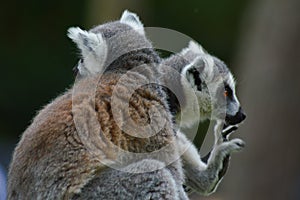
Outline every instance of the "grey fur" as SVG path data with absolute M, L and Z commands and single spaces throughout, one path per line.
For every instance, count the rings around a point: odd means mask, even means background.
M 180 199 L 176 190 L 176 184 L 174 180 L 175 177 L 171 174 L 169 170 L 165 168 L 164 164 L 159 161 L 155 160 L 150 160 L 146 159 L 136 163 L 132 164 L 126 167 L 125 171 L 148 171 L 144 173 L 130 173 L 121 171 L 117 172 L 112 169 L 108 169 L 104 172 L 100 174 L 87 184 L 80 194 L 75 195 L 73 199 L 75 200 L 80 199 L 125 199 L 123 200 L 132 199 L 146 199 Z M 158 168 L 160 170 L 155 170 Z
M 122 17 L 123 21 L 110 23 L 94 29 L 90 32 L 75 28 L 69 31 L 69 35 L 74 41 L 82 52 L 83 61 L 79 72 L 82 77 L 74 86 L 64 94 L 56 99 L 39 112 L 31 124 L 23 134 L 21 139 L 15 150 L 9 170 L 8 183 L 8 200 L 21 199 L 126 199 L 133 197 L 140 199 L 188 199 L 182 187 L 184 179 L 180 156 L 176 146 L 175 135 L 170 114 L 166 112 L 162 119 L 166 120 L 166 124 L 158 134 L 148 139 L 137 139 L 133 140 L 124 133 L 117 129 L 115 123 L 106 116 L 110 114 L 111 83 L 118 80 L 124 73 L 133 68 L 144 65 L 144 76 L 134 70 L 129 73 L 130 78 L 125 85 L 121 85 L 116 97 L 122 99 L 127 92 L 130 85 L 136 84 L 137 79 L 144 80 L 152 79 L 158 82 L 157 65 L 161 60 L 141 31 L 134 31 L 142 23 L 134 24 L 139 20 L 131 20 L 135 15 L 125 11 L 126 15 L 131 15 L 129 26 L 126 21 L 127 17 Z M 136 153 L 154 152 L 154 156 L 141 157 L 139 161 L 123 166 L 120 170 L 109 168 L 104 164 L 114 163 L 119 155 L 114 146 L 118 145 L 122 146 L 123 142 L 134 142 L 133 146 L 122 147 Z M 167 111 L 168 105 L 160 88 L 147 84 L 135 93 L 136 97 L 151 104 L 157 104 Z M 110 135 L 105 134 L 119 135 L 120 138 L 128 137 L 128 139 L 119 141 L 117 136 L 115 142 Z M 156 156 L 155 152 L 168 144 L 168 148 Z M 123 157 L 124 163 L 129 163 L 135 157 Z M 135 112 L 141 112 L 148 107 L 137 107 Z M 106 125 L 99 127 L 98 116 L 99 120 Z M 146 168 L 154 171 L 141 173 Z M 95 86 L 100 82 L 100 86 L 95 90 Z M 91 93 L 100 90 L 104 93 Z M 139 103 L 132 100 L 133 104 L 139 105 Z M 107 58 L 103 62 L 103 54 Z M 120 31 L 117 35 L 114 30 Z
M 168 100 L 175 103 L 170 103 L 171 110 L 176 115 L 188 108 L 189 104 L 186 103 L 190 97 L 186 93 L 185 82 L 182 81 L 183 76 L 188 81 L 187 83 L 194 87 L 200 104 L 200 113 L 201 117 L 199 120 L 199 116 L 192 116 L 186 120 L 186 124 L 187 128 L 200 120 L 201 121 L 211 118 L 215 120 L 221 119 L 229 115 L 234 116 L 240 111 L 240 104 L 235 93 L 235 82 L 233 76 L 224 62 L 204 51 L 201 46 L 192 41 L 191 41 L 188 47 L 181 52 L 170 57 L 164 60 L 160 66 L 160 70 L 163 74 L 167 74 L 168 80 L 177 86 L 173 88 L 178 88 L 176 92 L 183 100 L 183 104 L 179 105 L 174 99 L 175 97 L 170 90 L 167 91 L 169 99 Z M 223 95 L 226 89 L 226 85 L 232 92 L 232 96 L 226 99 Z M 197 72 L 197 78 L 201 79 L 201 85 L 198 85 L 193 78 L 194 74 L 191 73 L 193 70 Z M 173 69 L 179 73 L 177 74 L 171 73 L 169 69 Z M 231 126 L 235 124 L 227 124 Z M 227 123 L 226 119 L 224 123 Z
M 204 195 L 210 194 L 216 190 L 217 186 L 222 179 L 228 167 L 229 157 L 231 153 L 242 149 L 244 145 L 243 141 L 239 139 L 235 139 L 228 141 L 229 134 L 223 137 L 223 123 L 227 123 L 225 117 L 226 113 L 213 112 L 213 109 L 219 110 L 219 106 L 227 107 L 224 111 L 232 109 L 230 104 L 235 103 L 240 107 L 234 91 L 235 89 L 232 76 L 228 68 L 222 61 L 215 57 L 210 55 L 202 49 L 202 47 L 194 42 L 190 42 L 189 46 L 181 52 L 170 57 L 164 60 L 160 66 L 160 71 L 169 76 L 163 76 L 163 82 L 170 81 L 174 86 L 172 91 L 166 88 L 170 108 L 175 118 L 181 114 L 182 110 L 189 110 L 189 97 L 185 86 L 186 82 L 178 81 L 185 77 L 195 90 L 198 97 L 200 109 L 200 116 L 190 116 L 186 119 L 181 119 L 183 122 L 183 127 L 189 127 L 198 122 L 207 119 L 211 114 L 213 119 L 217 120 L 217 124 L 215 128 L 215 144 L 206 162 L 202 161 L 198 152 L 195 147 L 191 145 L 182 156 L 184 170 L 186 177 L 186 185 L 198 192 Z M 224 84 L 230 86 L 233 92 L 233 97 L 225 100 L 230 103 L 224 104 L 223 94 L 224 90 Z M 179 94 L 182 99 L 183 104 L 179 105 L 174 93 Z M 178 139 L 186 140 L 184 134 L 179 131 Z M 198 77 L 190 77 L 189 73 L 195 73 Z M 206 108 L 210 101 L 213 108 Z M 172 73 L 172 69 L 180 73 Z M 176 118 L 177 126 L 179 126 L 179 122 Z M 198 73 L 193 72 L 188 70 L 194 70 Z M 195 78 L 202 79 L 197 81 Z M 237 108 L 235 112 L 239 112 Z
M 124 141 L 115 140 L 116 144 L 112 145 L 113 135 L 118 133 L 121 139 L 126 134 L 116 128 L 109 116 L 110 112 L 111 84 L 131 69 L 129 82 L 123 83 L 116 97 L 122 99 L 131 85 L 135 86 L 137 78 L 145 81 L 150 78 L 160 83 L 158 65 L 161 61 L 144 34 L 141 23 L 135 14 L 125 11 L 120 21 L 113 22 L 96 27 L 89 31 L 84 31 L 78 28 L 69 29 L 69 36 L 78 46 L 82 53 L 82 60 L 78 66 L 81 78 L 74 87 L 45 107 L 35 118 L 32 123 L 24 133 L 14 153 L 9 172 L 8 183 L 8 199 L 151 199 L 189 199 L 182 186 L 185 180 L 184 172 L 187 176 L 187 183 L 203 194 L 210 194 L 219 180 L 216 174 L 221 169 L 224 156 L 241 149 L 243 145 L 242 141 L 238 139 L 226 142 L 217 142 L 207 165 L 203 163 L 196 149 L 188 139 L 181 132 L 175 133 L 171 115 L 165 93 L 158 87 L 150 84 L 142 87 L 135 95 L 142 100 L 148 100 L 152 103 L 158 104 L 166 111 L 158 120 L 166 120 L 166 124 L 155 136 L 145 140 L 134 139 L 133 146 L 126 146 L 123 148 L 136 153 L 155 152 L 168 144 L 168 148 L 160 154 L 136 158 L 132 157 L 123 157 L 124 163 L 119 169 L 109 168 L 105 164 L 114 163 L 119 154 L 113 146 L 118 145 L 122 146 L 122 142 L 131 142 L 131 136 Z M 94 85 L 100 82 L 101 93 L 97 93 L 93 100 Z M 144 75 L 132 69 L 139 66 L 144 66 Z M 135 108 L 141 116 L 143 109 L 150 109 L 146 106 Z M 215 131 L 217 136 L 221 133 L 220 123 Z M 97 119 L 108 126 L 99 127 Z M 72 93 L 72 89 L 78 92 Z M 139 105 L 139 101 L 133 103 Z M 146 143 L 141 145 L 139 141 Z M 129 162 L 133 160 L 137 162 Z

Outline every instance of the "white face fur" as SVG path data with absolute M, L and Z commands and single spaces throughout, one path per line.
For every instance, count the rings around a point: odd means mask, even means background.
M 193 89 L 197 96 L 200 110 L 200 121 L 210 118 L 216 120 L 222 120 L 226 126 L 239 124 L 245 119 L 245 115 L 242 110 L 235 92 L 235 82 L 231 73 L 224 63 L 216 57 L 212 56 L 204 51 L 201 46 L 191 41 L 188 48 L 185 49 L 180 53 L 183 58 L 189 54 L 189 56 L 194 55 L 194 60 L 182 69 L 181 73 Z M 185 91 L 187 102 L 191 91 Z M 195 121 L 196 116 L 191 116 L 191 118 L 184 121 Z M 188 86 L 184 86 L 187 82 L 182 82 L 184 90 L 188 90 Z M 188 110 L 189 103 L 188 102 L 183 110 Z

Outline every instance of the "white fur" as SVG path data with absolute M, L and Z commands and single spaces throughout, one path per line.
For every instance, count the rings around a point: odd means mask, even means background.
M 181 73 L 182 74 L 181 81 L 186 102 L 186 106 L 182 110 L 180 114 L 185 117 L 181 119 L 181 127 L 190 127 L 196 123 L 205 119 L 207 119 L 211 110 L 211 104 L 209 94 L 210 96 L 212 92 L 208 94 L 202 91 L 202 92 L 198 91 L 194 78 L 192 74 L 188 73 L 188 69 L 195 68 L 200 72 L 201 80 L 204 80 L 210 90 L 213 90 L 208 83 L 211 79 L 213 72 L 214 60 L 208 55 L 203 55 L 195 58 L 193 62 L 189 64 L 184 67 Z M 199 113 L 195 112 L 195 103 L 199 106 L 198 108 L 200 112 L 200 117 Z M 196 95 L 197 99 L 192 97 Z M 204 66 L 202 65 L 204 60 Z M 201 66 L 204 69 L 200 69 Z
M 187 52 L 191 52 L 190 51 L 198 55 L 204 55 L 206 54 L 202 46 L 194 41 L 191 40 L 188 45 L 188 47 L 184 48 L 180 53 L 183 57 Z
M 205 64 L 204 73 L 202 74 L 206 76 L 207 77 L 203 77 L 206 82 L 210 82 L 212 77 L 213 77 L 214 66 L 215 64 L 213 58 L 209 54 L 205 54 L 202 59 L 203 59 L 203 60 Z
M 223 167 L 223 161 L 225 157 L 233 152 L 239 151 L 243 148 L 244 144 L 243 140 L 238 139 L 234 139 L 227 142 L 223 142 L 218 139 L 221 135 L 223 124 L 221 123 L 217 123 L 215 129 L 215 136 L 219 137 L 215 139 L 219 142 L 215 142 L 215 144 L 208 161 L 206 165 L 200 158 L 200 155 L 194 145 L 187 139 L 183 133 L 178 132 L 176 137 L 177 144 L 179 151 L 182 155 L 183 164 L 186 174 L 187 181 L 193 189 L 204 195 L 208 195 L 214 192 L 223 178 L 219 179 L 218 174 Z
M 240 103 L 236 95 L 235 87 L 235 83 L 236 84 L 232 74 L 229 74 L 227 77 L 226 82 L 232 90 L 233 92 L 233 96 L 232 100 L 227 108 L 227 114 L 234 116 L 238 112 L 240 107 Z
M 186 161 L 189 161 L 189 164 L 195 166 L 200 170 L 205 170 L 206 168 L 206 164 L 201 161 L 200 157 L 198 151 L 192 142 L 191 142 L 187 139 L 186 135 L 179 131 L 178 130 L 176 137 L 177 137 L 176 139 L 179 152 Z
M 145 35 L 144 31 L 144 27 L 142 23 L 139 19 L 139 18 L 136 14 L 131 12 L 127 10 L 125 10 L 122 15 L 120 19 L 120 22 L 126 24 L 130 26 L 135 30 L 142 35 Z
M 107 47 L 106 42 L 102 36 L 101 34 L 98 34 L 90 32 L 83 30 L 78 27 L 73 27 L 68 29 L 68 37 L 72 39 L 74 43 L 76 43 L 81 52 L 83 60 L 83 63 L 78 65 L 79 73 L 82 75 L 94 74 L 99 73 L 103 71 L 105 60 L 106 62 L 107 54 Z
M 190 68 L 194 66 L 194 63 L 191 63 L 183 68 L 182 72 L 181 81 L 186 102 L 185 105 L 186 105 L 183 109 L 182 107 L 182 112 L 179 114 L 183 117 L 180 120 L 180 126 L 183 127 L 190 127 L 196 123 L 200 121 L 199 114 L 196 110 L 196 108 L 199 112 L 199 107 L 195 107 L 199 105 L 198 98 L 194 98 L 197 97 L 195 87 L 194 89 L 194 85 L 190 84 L 195 82 L 190 80 L 194 80 L 193 76 L 187 77 L 190 75 L 187 72 Z
M 231 88 L 235 88 L 236 83 L 235 82 L 234 78 L 232 74 L 229 74 L 228 78 L 227 79 L 227 83 Z
M 187 87 L 187 83 L 182 82 L 185 98 L 188 102 L 186 108 L 183 109 L 183 112 L 191 112 L 192 108 L 189 103 L 191 92 L 195 92 L 199 98 L 199 103 L 201 114 L 202 114 L 201 119 L 205 119 L 205 115 L 206 111 L 213 111 L 211 118 L 216 119 L 216 117 L 221 113 L 225 112 L 225 107 L 215 108 L 213 110 L 207 109 L 213 104 L 216 99 L 211 99 L 212 102 L 209 105 L 209 97 L 206 98 L 206 93 L 198 91 L 195 82 L 193 75 L 188 73 L 188 70 L 193 67 L 197 69 L 200 74 L 200 78 L 206 85 L 209 91 L 209 96 L 214 97 L 216 94 L 217 89 L 224 81 L 232 89 L 233 93 L 233 99 L 229 103 L 226 109 L 226 113 L 233 116 L 239 111 L 240 104 L 236 96 L 235 91 L 235 82 L 233 77 L 230 72 L 226 75 L 216 75 L 217 72 L 214 59 L 210 54 L 204 52 L 203 48 L 198 44 L 196 42 L 190 41 L 189 46 L 183 50 L 179 53 L 184 57 L 186 53 L 191 52 L 195 53 L 197 57 L 189 64 L 184 67 L 181 73 L 189 82 L 189 87 L 191 87 L 196 91 L 192 91 Z M 183 119 L 182 123 L 188 127 L 192 125 L 194 120 L 197 117 L 189 113 L 188 119 Z
M 184 98 L 186 101 L 185 107 L 182 107 L 179 115 L 184 114 L 185 118 L 181 118 L 179 128 L 189 128 L 197 122 L 211 116 L 213 119 L 218 120 L 214 130 L 215 142 L 207 163 L 205 163 L 200 159 L 200 155 L 195 147 L 180 130 L 177 133 L 177 145 L 179 150 L 182 155 L 183 165 L 186 177 L 186 184 L 193 189 L 205 195 L 208 195 L 214 192 L 223 178 L 219 176 L 219 172 L 223 169 L 223 162 L 226 156 L 231 154 L 232 152 L 239 151 L 243 148 L 244 143 L 241 139 L 236 139 L 228 141 L 223 140 L 222 132 L 224 121 L 218 118 L 219 117 L 217 110 L 221 110 L 223 115 L 223 106 L 219 106 L 222 108 L 214 108 L 212 107 L 218 103 L 218 90 L 223 84 L 225 81 L 231 88 L 235 94 L 234 80 L 230 72 L 226 75 L 222 74 L 217 74 L 218 70 L 213 56 L 205 52 L 201 46 L 196 43 L 191 41 L 188 47 L 183 50 L 179 53 L 180 56 L 185 58 L 186 55 L 188 59 L 193 59 L 188 65 L 179 67 L 176 69 L 181 69 L 181 81 Z M 194 75 L 188 71 L 194 68 L 198 71 L 201 80 L 207 86 L 199 91 L 197 85 L 195 85 Z M 193 105 L 195 100 L 190 97 L 197 96 L 196 100 L 200 110 L 200 116 L 194 111 L 194 107 Z
M 193 41 L 190 41 L 188 46 L 189 50 L 193 51 L 195 53 L 200 55 L 201 54 L 205 54 L 205 52 L 203 48 L 200 44 Z

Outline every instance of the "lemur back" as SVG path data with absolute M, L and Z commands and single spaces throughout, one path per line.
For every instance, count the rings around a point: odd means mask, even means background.
M 81 76 L 74 86 L 64 94 L 54 100 L 38 113 L 31 124 L 23 134 L 21 139 L 15 150 L 9 171 L 8 194 L 8 199 L 69 199 L 80 193 L 83 188 L 110 165 L 122 159 L 124 166 L 132 161 L 139 162 L 136 158 L 119 155 L 120 150 L 131 153 L 150 153 L 159 150 L 163 147 L 169 145 L 172 150 L 156 157 L 164 162 L 166 158 L 178 157 L 174 145 L 174 132 L 172 126 L 171 117 L 168 112 L 168 106 L 164 99 L 164 93 L 154 84 L 139 86 L 139 81 L 144 83 L 150 80 L 157 81 L 157 71 L 155 66 L 159 63 L 160 59 L 144 35 L 142 25 L 135 14 L 125 11 L 120 21 L 108 23 L 95 28 L 88 32 L 77 28 L 71 28 L 68 35 L 78 46 L 82 54 L 82 58 L 78 65 Z M 126 124 L 126 114 L 128 114 L 137 127 L 147 126 L 152 118 L 150 110 L 157 107 L 167 110 L 161 118 L 166 122 L 160 130 L 154 135 L 143 135 L 140 133 L 126 132 L 122 129 Z M 180 185 L 183 180 L 179 161 L 175 166 L 174 174 L 179 174 L 177 178 Z M 130 89 L 137 87 L 129 99 L 125 98 Z M 135 71 L 134 68 L 143 65 L 142 71 Z M 120 112 L 117 116 L 113 116 L 113 108 Z M 127 78 L 123 82 L 119 80 L 125 73 Z M 124 105 L 128 105 L 128 112 L 123 110 Z M 125 123 L 117 124 L 116 119 Z M 112 105 L 112 97 L 117 103 Z M 134 134 L 141 134 L 137 137 L 133 137 Z M 157 167 L 150 170 L 159 170 Z

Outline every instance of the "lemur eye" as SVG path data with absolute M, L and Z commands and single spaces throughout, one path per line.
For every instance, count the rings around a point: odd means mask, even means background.
M 232 96 L 232 92 L 231 88 L 227 85 L 225 87 L 224 95 L 225 97 L 229 97 Z
M 224 96 L 227 97 L 228 97 L 229 93 L 226 89 L 224 92 Z

